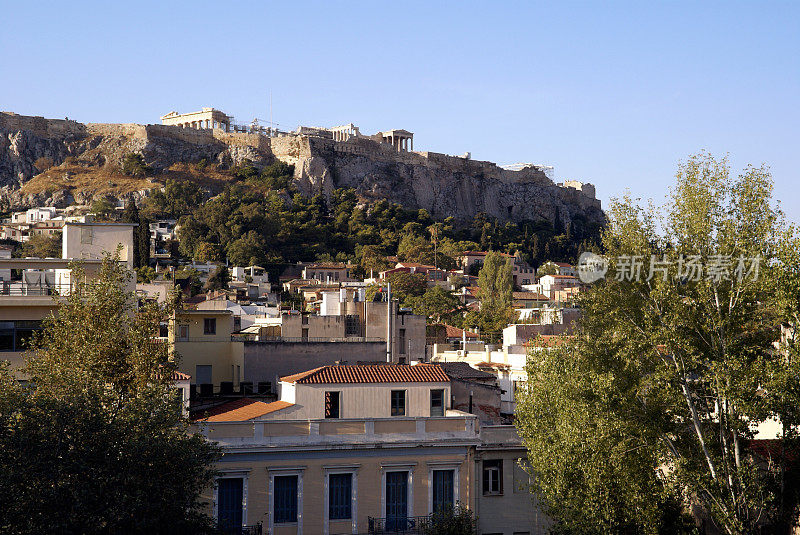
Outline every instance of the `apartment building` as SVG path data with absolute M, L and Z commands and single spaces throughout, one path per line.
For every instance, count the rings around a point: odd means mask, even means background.
M 302 278 L 308 280 L 316 280 L 322 282 L 332 283 L 350 281 L 350 266 L 343 263 L 332 263 L 315 263 L 304 265 L 302 273 Z
M 59 307 L 60 297 L 68 294 L 71 286 L 71 261 L 81 260 L 86 277 L 90 279 L 98 273 L 104 252 L 114 254 L 119 247 L 120 259 L 127 267 L 132 268 L 133 224 L 85 223 L 69 222 L 65 225 L 62 240 L 62 258 L 12 258 L 8 249 L 0 251 L 0 331 L 0 359 L 9 361 L 13 370 L 21 366 L 27 341 L 33 333 L 42 328 L 42 320 Z M 134 292 L 136 280 L 132 277 L 126 290 Z M 18 278 L 11 277 L 14 272 L 19 273 Z
M 191 376 L 196 394 L 208 397 L 216 392 L 233 392 L 233 388 L 239 388 L 244 375 L 243 341 L 233 339 L 234 327 L 234 317 L 232 311 L 225 309 L 219 310 L 177 310 L 169 320 L 167 340 L 172 353 L 178 361 L 178 370 Z

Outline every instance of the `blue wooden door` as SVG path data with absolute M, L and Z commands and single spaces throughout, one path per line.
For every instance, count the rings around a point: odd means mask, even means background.
M 408 509 L 408 471 L 386 472 L 386 527 L 387 531 L 402 531 L 406 528 Z

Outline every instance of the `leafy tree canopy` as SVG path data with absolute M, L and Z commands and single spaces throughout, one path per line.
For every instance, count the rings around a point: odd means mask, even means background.
M 596 283 L 579 299 L 583 314 L 578 334 L 558 350 L 531 353 L 528 366 L 528 387 L 518 399 L 517 426 L 527 446 L 537 492 L 569 533 L 656 533 L 682 526 L 678 512 L 694 505 L 704 509 L 721 533 L 788 532 L 789 518 L 796 518 L 797 482 L 787 475 L 787 458 L 796 458 L 800 400 L 798 347 L 791 335 L 800 318 L 800 239 L 771 202 L 772 180 L 764 167 L 748 167 L 738 178 L 731 175 L 727 160 L 700 153 L 681 165 L 671 198 L 663 208 L 643 208 L 627 196 L 612 205 L 603 243 L 611 263 L 606 278 Z M 771 465 L 752 447 L 755 427 L 771 418 L 783 421 L 783 433 L 772 442 Z
M 27 357 L 28 387 L 20 384 L 6 367 L 0 367 L 0 497 L 0 531 L 9 534 L 59 533 L 72 534 L 142 533 L 208 533 L 211 521 L 203 514 L 199 495 L 211 483 L 213 462 L 219 457 L 217 447 L 189 431 L 171 382 L 175 364 L 170 361 L 166 346 L 154 338 L 167 311 L 153 304 L 134 310 L 135 297 L 123 290 L 127 275 L 117 262 L 107 256 L 98 277 L 87 283 L 79 266 L 73 272 L 74 288 L 56 314 L 45 321 L 45 329 L 33 338 L 33 351 Z

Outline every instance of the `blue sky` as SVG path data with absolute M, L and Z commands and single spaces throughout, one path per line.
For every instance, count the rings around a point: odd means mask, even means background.
M 474 158 L 501 163 L 530 162 L 554 165 L 556 178 L 593 182 L 602 201 L 630 190 L 636 197 L 664 199 L 679 161 L 704 148 L 717 155 L 728 153 L 735 168 L 765 162 L 772 167 L 778 197 L 791 220 L 800 222 L 800 4 L 757 2 L 548 2 L 404 2 L 107 2 L 85 3 L 0 2 L 0 109 L 50 117 L 68 117 L 87 122 L 159 122 L 159 116 L 173 109 L 182 112 L 209 105 L 220 108 L 244 122 L 256 117 L 269 120 L 269 96 L 271 92 L 274 121 L 287 129 L 299 124 L 332 126 L 354 121 L 365 134 L 396 127 L 415 131 L 415 149 L 457 154 L 470 151 Z

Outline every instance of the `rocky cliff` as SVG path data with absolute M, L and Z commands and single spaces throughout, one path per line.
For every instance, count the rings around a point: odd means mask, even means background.
M 539 168 L 529 167 L 516 171 L 505 170 L 494 164 L 430 152 L 397 152 L 387 145 L 365 138 L 337 141 L 323 135 L 294 134 L 277 137 L 212 130 L 195 130 L 161 125 L 83 124 L 66 120 L 53 120 L 0 112 L 0 194 L 13 206 L 53 204 L 60 205 L 86 201 L 99 194 L 119 197 L 144 195 L 169 177 L 204 180 L 212 191 L 231 176 L 224 171 L 247 160 L 260 167 L 278 159 L 295 166 L 295 184 L 304 194 L 329 193 L 337 187 L 352 187 L 367 202 L 386 198 L 412 209 L 424 208 L 435 217 L 468 220 L 481 211 L 502 221 L 554 220 L 557 213 L 564 223 L 578 217 L 594 222 L 603 221 L 603 215 L 592 185 L 573 182 L 557 186 Z M 134 179 L 119 172 L 124 155 L 139 152 L 156 173 L 150 179 Z M 201 176 L 185 172 L 185 164 L 202 161 L 213 164 Z

